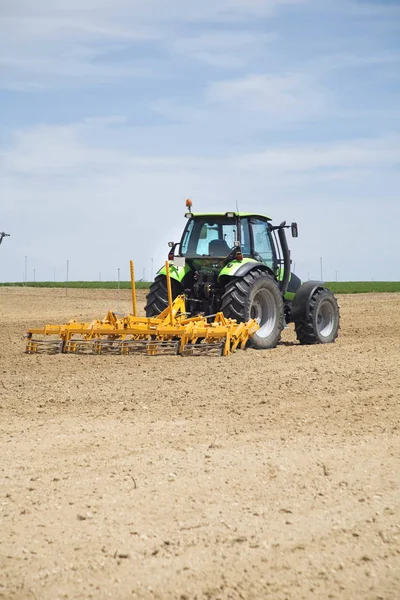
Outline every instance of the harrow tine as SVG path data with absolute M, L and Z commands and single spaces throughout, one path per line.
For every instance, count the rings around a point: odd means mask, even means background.
M 62 353 L 63 349 L 63 340 L 48 340 L 32 339 L 32 338 L 27 340 L 26 345 L 25 352 L 29 354 L 55 354 Z
M 159 340 L 161 341 L 155 340 L 157 341 L 152 341 L 148 342 L 148 356 L 159 355 L 175 355 L 179 354 L 180 341 L 169 341 Z
M 92 340 L 74 339 L 75 338 L 68 340 L 65 344 L 64 348 L 64 352 L 70 354 L 90 354 L 94 353 L 93 348 L 94 348 L 94 344 L 96 340 Z
M 124 340 L 94 339 L 90 340 L 72 339 L 65 344 L 65 352 L 75 354 L 112 354 L 123 355 L 142 354 L 150 356 L 165 354 L 175 355 L 179 353 L 179 341 L 149 340 L 138 340 L 134 339 Z
M 225 344 L 225 340 L 224 342 L 212 343 L 186 344 L 183 349 L 181 355 L 184 356 L 196 356 L 213 355 L 222 356 Z
M 127 340 L 120 341 L 120 353 L 125 355 L 142 354 L 149 356 L 152 356 L 164 354 L 175 355 L 179 353 L 179 341 L 152 340 L 132 339 Z

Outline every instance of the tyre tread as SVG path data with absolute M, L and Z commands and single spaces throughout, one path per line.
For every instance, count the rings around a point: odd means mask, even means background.
M 156 316 L 168 307 L 168 295 L 166 285 L 166 277 L 160 274 L 151 285 L 149 292 L 146 297 L 145 312 L 147 317 L 151 317 Z M 177 288 L 179 284 L 171 279 L 172 291 L 173 300 L 180 292 Z
M 310 300 L 309 309 L 309 316 L 300 320 L 295 323 L 295 330 L 298 341 L 303 345 L 309 345 L 321 343 L 318 338 L 313 324 L 315 311 L 317 305 L 320 297 L 323 295 L 329 294 L 334 299 L 338 313 L 338 322 L 340 319 L 339 308 L 332 292 L 326 288 L 320 288 L 315 291 Z M 334 337 L 331 341 L 332 344 L 336 339 L 338 335 L 338 328 L 335 333 Z
M 245 313 L 247 300 L 249 296 L 252 287 L 256 282 L 262 278 L 266 278 L 276 285 L 274 278 L 263 270 L 264 269 L 256 268 L 241 278 L 234 279 L 228 283 L 224 290 L 222 297 L 221 310 L 226 317 L 235 319 L 239 322 L 247 321 Z M 284 325 L 283 312 L 282 308 L 282 317 L 279 323 L 279 333 L 278 338 L 275 343 L 270 347 L 275 347 L 279 340 Z

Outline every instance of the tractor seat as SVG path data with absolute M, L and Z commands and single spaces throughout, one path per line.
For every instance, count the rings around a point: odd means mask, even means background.
M 209 254 L 210 256 L 221 257 L 225 257 L 229 254 L 230 250 L 230 249 L 226 241 L 220 239 L 216 239 L 209 242 Z

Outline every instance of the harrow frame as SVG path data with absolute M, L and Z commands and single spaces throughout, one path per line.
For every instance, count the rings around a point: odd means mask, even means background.
M 180 354 L 184 356 L 211 354 L 226 356 L 238 348 L 244 349 L 249 338 L 258 330 L 259 326 L 255 320 L 251 320 L 246 323 L 239 323 L 235 320 L 225 318 L 222 312 L 217 313 L 212 321 L 210 316 L 200 315 L 192 317 L 187 317 L 184 294 L 172 300 L 171 282 L 168 261 L 166 265 L 168 298 L 168 307 L 156 317 L 149 318 L 137 316 L 136 298 L 134 276 L 134 266 L 132 260 L 130 264 L 132 291 L 132 300 L 133 314 L 118 316 L 110 310 L 103 320 L 94 320 L 89 323 L 72 320 L 60 325 L 46 325 L 42 328 L 30 328 L 27 333 L 26 350 L 28 354 L 39 353 L 96 354 L 118 354 L 122 355 L 143 354 L 150 356 L 165 354 Z

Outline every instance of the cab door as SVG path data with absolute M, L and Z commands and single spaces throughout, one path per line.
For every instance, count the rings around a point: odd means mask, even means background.
M 271 269 L 271 271 L 275 272 L 277 267 L 277 259 L 274 245 L 272 239 L 271 233 L 267 221 L 259 218 L 251 218 L 250 223 L 252 242 L 253 257 L 257 260 L 263 263 Z

